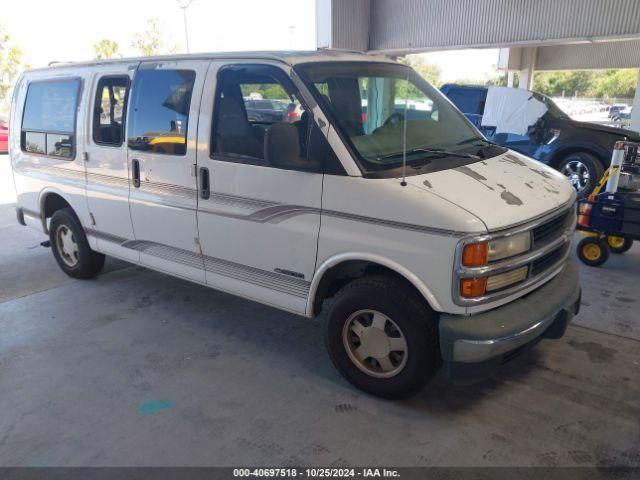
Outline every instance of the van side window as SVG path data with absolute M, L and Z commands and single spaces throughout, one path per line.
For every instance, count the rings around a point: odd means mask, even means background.
M 76 123 L 76 116 L 80 86 L 80 78 L 71 78 L 64 80 L 55 80 L 34 82 L 29 85 L 25 102 L 21 128 L 21 149 L 26 152 L 65 158 L 73 158 L 75 151 Z
M 282 70 L 268 65 L 239 65 L 223 69 L 218 76 L 218 83 L 215 103 L 211 154 L 214 159 L 247 164 L 294 170 L 311 171 L 320 171 L 320 163 L 309 155 L 308 142 L 311 123 L 307 114 L 298 99 L 295 88 L 290 80 Z
M 108 76 L 100 79 L 97 86 L 93 117 L 93 139 L 96 144 L 111 146 L 118 146 L 122 145 L 124 133 L 123 127 L 124 123 L 126 99 L 128 93 L 129 77 L 125 76 Z
M 190 105 L 196 73 L 191 70 L 181 70 L 141 69 L 135 75 L 132 91 L 131 111 L 129 115 L 128 126 L 128 147 L 133 150 L 141 150 L 160 154 L 185 155 Z

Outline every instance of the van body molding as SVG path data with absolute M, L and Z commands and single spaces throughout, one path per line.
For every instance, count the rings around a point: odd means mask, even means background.
M 198 269 L 204 269 L 208 272 L 242 281 L 290 295 L 306 299 L 310 288 L 310 282 L 287 275 L 269 271 L 213 257 L 155 242 L 143 240 L 133 240 L 92 229 L 85 229 L 86 235 L 105 241 L 117 244 L 124 248 L 135 250 L 152 256 Z

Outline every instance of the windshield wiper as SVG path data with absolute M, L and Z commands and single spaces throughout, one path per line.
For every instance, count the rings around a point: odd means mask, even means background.
M 473 137 L 457 142 L 456 145 L 474 144 L 480 149 L 476 152 L 482 159 L 486 158 L 485 149 L 492 147 L 496 147 L 505 148 L 494 142 L 485 139 L 483 138 Z
M 462 145 L 476 142 L 481 143 L 483 143 L 487 145 L 496 145 L 495 143 L 487 140 L 483 138 L 475 137 L 470 137 L 472 138 L 465 139 L 460 141 L 455 144 L 458 145 Z
M 411 149 L 406 151 L 406 155 L 410 155 L 418 153 L 433 154 L 430 156 L 439 157 L 451 157 L 468 158 L 477 160 L 481 160 L 481 158 L 475 155 L 465 153 L 448 151 L 443 149 L 435 148 L 421 148 L 423 147 Z M 398 152 L 377 157 L 378 161 L 386 159 L 395 158 L 403 156 L 404 152 L 400 151 L 402 152 Z

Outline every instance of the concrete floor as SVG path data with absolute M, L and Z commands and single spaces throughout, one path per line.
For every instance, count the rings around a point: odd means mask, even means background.
M 367 396 L 352 388 L 334 370 L 324 350 L 320 320 L 307 320 L 119 261 L 109 261 L 106 272 L 93 281 L 74 281 L 60 272 L 49 250 L 38 245 L 44 237 L 14 222 L 10 177 L 4 156 L 0 159 L 0 290 L 0 466 L 334 465 L 518 465 L 639 466 L 640 462 L 640 313 L 636 297 L 640 280 L 640 247 L 612 260 L 602 269 L 582 269 L 584 292 L 583 311 L 561 341 L 546 341 L 505 367 L 496 378 L 473 387 L 452 387 L 439 375 L 422 394 L 408 401 L 390 402 Z

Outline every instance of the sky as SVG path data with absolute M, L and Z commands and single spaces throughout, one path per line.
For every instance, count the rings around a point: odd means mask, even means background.
M 106 1 L 86 0 L 5 0 L 0 17 L 0 23 L 6 27 L 13 43 L 19 46 L 25 53 L 27 62 L 33 67 L 45 66 L 52 61 L 80 61 L 94 58 L 92 45 L 102 39 L 108 38 L 117 41 L 124 56 L 137 55 L 131 45 L 134 35 L 145 30 L 147 17 L 157 17 L 168 44 L 181 52 L 186 51 L 183 17 L 177 0 L 110 0 Z M 315 0 L 193 0 L 187 11 L 190 52 L 258 50 L 304 50 L 315 49 Z M 442 67 L 442 81 L 453 81 L 457 79 L 482 79 L 496 73 L 493 67 L 497 62 L 497 50 L 465 50 L 454 52 L 435 52 L 427 54 L 429 61 Z

